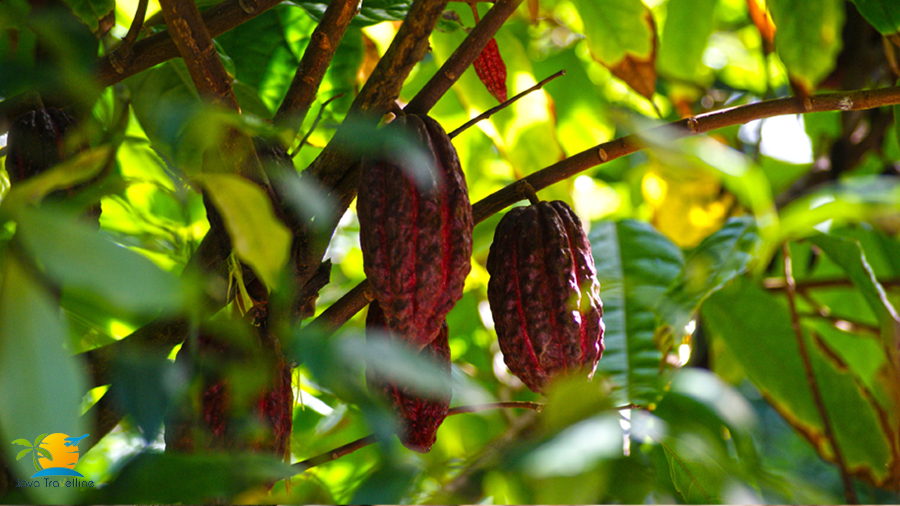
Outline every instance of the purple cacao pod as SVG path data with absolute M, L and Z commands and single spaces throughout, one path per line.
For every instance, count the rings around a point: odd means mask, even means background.
M 39 174 L 67 159 L 71 153 L 84 149 L 88 146 L 79 146 L 74 149 L 66 147 L 66 133 L 76 126 L 75 119 L 64 111 L 53 108 L 31 110 L 19 115 L 10 127 L 7 141 L 9 148 L 6 161 L 6 169 L 12 184 L 22 181 Z
M 449 383 L 451 372 L 451 362 L 447 323 L 443 322 L 435 338 L 419 352 L 419 356 L 434 361 L 447 379 L 446 387 L 435 397 L 422 397 L 406 387 L 392 384 L 370 369 L 367 373 L 367 381 L 370 391 L 379 392 L 391 403 L 401 423 L 399 434 L 402 443 L 408 448 L 421 453 L 428 453 L 436 440 L 436 432 L 447 415 L 452 393 Z M 367 334 L 390 334 L 386 327 L 385 316 L 377 302 L 372 302 L 369 307 L 366 323 Z
M 533 391 L 540 393 L 555 376 L 584 369 L 591 378 L 604 349 L 602 311 L 598 283 L 590 246 L 578 218 L 567 204 L 559 200 L 515 208 L 508 212 L 498 224 L 487 262 L 489 275 L 488 298 L 501 350 L 507 367 Z
M 438 123 L 429 117 L 412 115 L 399 118 L 385 128 L 387 133 L 405 137 L 421 148 L 420 166 L 407 166 L 414 157 L 380 155 L 364 161 L 359 186 L 357 207 L 360 225 L 360 239 L 365 271 L 377 300 L 384 312 L 388 328 L 396 335 L 422 348 L 434 339 L 449 312 L 462 295 L 464 281 L 471 268 L 473 222 L 465 179 L 456 152 L 447 135 Z

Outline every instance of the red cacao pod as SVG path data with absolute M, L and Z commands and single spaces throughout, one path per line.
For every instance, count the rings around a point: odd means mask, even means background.
M 359 186 L 357 207 L 360 225 L 360 239 L 365 271 L 391 331 L 421 349 L 434 338 L 446 316 L 462 295 L 464 281 L 471 268 L 473 222 L 465 179 L 455 150 L 446 133 L 436 121 L 426 116 L 411 115 L 398 118 L 384 129 L 386 134 L 408 139 L 421 150 L 420 157 L 383 153 L 364 161 Z
M 391 403 L 401 422 L 399 434 L 402 443 L 408 448 L 421 453 L 428 453 L 436 440 L 436 432 L 447 415 L 452 393 L 449 383 L 451 372 L 451 363 L 447 323 L 443 322 L 436 337 L 423 349 L 419 352 L 419 356 L 434 361 L 447 379 L 446 387 L 435 397 L 422 397 L 406 387 L 392 384 L 370 368 L 367 372 L 367 381 L 370 391 L 379 392 Z M 386 327 L 385 316 L 377 302 L 372 302 L 369 307 L 366 323 L 367 335 L 380 334 L 390 334 Z
M 487 262 L 489 275 L 488 296 L 500 347 L 507 367 L 533 391 L 540 393 L 555 376 L 577 370 L 587 370 L 591 378 L 604 349 L 602 311 L 598 283 L 590 246 L 578 218 L 566 203 L 555 200 L 513 209 L 506 214 L 497 226 Z
M 37 175 L 67 159 L 70 154 L 86 148 L 84 144 L 70 149 L 66 144 L 66 134 L 76 126 L 76 121 L 71 115 L 59 109 L 49 108 L 28 111 L 18 116 L 10 127 L 7 141 L 8 151 L 6 162 L 6 169 L 12 184 Z

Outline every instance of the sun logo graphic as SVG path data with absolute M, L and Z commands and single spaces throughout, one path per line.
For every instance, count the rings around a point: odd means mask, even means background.
M 89 434 L 78 437 L 73 437 L 60 433 L 44 434 L 38 436 L 33 443 L 23 439 L 16 439 L 11 443 L 27 447 L 18 453 L 16 460 L 30 456 L 37 472 L 31 478 L 53 476 L 60 476 L 83 477 L 85 476 L 73 470 L 79 458 L 78 443 Z

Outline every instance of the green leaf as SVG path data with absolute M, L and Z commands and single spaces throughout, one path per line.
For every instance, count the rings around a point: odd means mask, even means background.
M 868 263 L 866 256 L 858 242 L 829 235 L 822 234 L 811 238 L 810 241 L 817 246 L 845 271 L 855 286 L 859 290 L 878 319 L 882 330 L 882 338 L 886 345 L 895 347 L 897 337 L 900 330 L 900 318 Z
M 686 503 L 709 504 L 721 503 L 719 497 L 712 492 L 721 488 L 721 481 L 725 473 L 718 465 L 714 458 L 697 446 L 696 440 L 677 440 L 672 444 L 661 444 L 669 465 L 670 477 L 677 491 Z
M 215 499 L 227 501 L 240 493 L 290 476 L 294 473 L 289 465 L 273 457 L 245 454 L 197 454 L 187 455 L 168 453 L 161 454 L 146 452 L 138 455 L 126 464 L 112 481 L 105 488 L 94 491 L 89 501 L 102 504 L 145 504 L 152 503 L 175 504 L 200 504 Z
M 810 94 L 823 78 L 834 69 L 837 56 L 840 51 L 842 43 L 841 33 L 844 22 L 844 2 L 840 0 L 778 0 L 770 3 L 771 12 L 776 28 L 775 42 L 778 53 L 787 68 L 789 73 Z
M 35 447 L 35 451 L 39 456 L 47 459 L 51 461 L 53 460 L 52 453 L 51 455 L 50 451 L 45 448 L 41 447 Z
M 16 444 L 29 447 L 29 450 L 32 446 L 32 443 L 27 440 L 23 439 L 20 438 L 13 441 L 12 440 L 12 444 Z
M 201 181 L 208 191 L 210 197 L 223 218 L 235 251 L 242 261 L 246 262 L 271 290 L 279 286 L 279 277 L 287 264 L 291 242 L 291 234 L 283 223 L 276 217 L 270 200 L 260 188 L 238 176 L 226 174 L 204 174 Z
M 412 3 L 412 0 L 363 0 L 360 10 L 351 22 L 351 26 L 364 27 L 384 21 L 399 21 L 404 19 Z M 316 21 L 320 21 L 330 0 L 302 0 L 293 2 L 301 7 Z
M 649 12 L 641 0 L 572 0 L 584 24 L 584 31 L 592 56 L 606 66 L 616 65 L 629 55 L 642 59 L 648 59 L 653 49 L 652 44 L 654 35 L 645 16 L 649 16 Z
M 186 297 L 182 284 L 174 275 L 161 270 L 148 259 L 114 243 L 103 234 L 92 229 L 77 219 L 42 208 L 32 209 L 28 208 L 17 213 L 18 222 L 17 235 L 24 249 L 32 256 L 48 276 L 72 296 L 120 315 L 172 313 L 183 308 Z
M 796 430 L 810 441 L 822 457 L 833 462 L 835 457 L 829 438 L 824 432 L 823 423 L 810 389 L 789 313 L 784 304 L 745 278 L 737 278 L 732 284 L 713 294 L 702 307 L 704 322 L 711 334 L 723 340 L 740 362 L 749 378 L 772 405 Z M 835 363 L 833 354 L 829 353 L 807 334 L 804 338 L 809 353 L 814 377 L 847 467 L 856 476 L 880 485 L 896 482 L 900 452 L 893 444 L 896 427 L 894 421 L 898 408 L 895 401 L 886 413 L 872 404 L 873 395 L 852 371 Z M 879 356 L 871 358 L 884 364 L 884 353 L 879 350 Z
M 65 0 L 66 3 L 72 10 L 92 31 L 97 32 L 99 27 L 99 20 L 112 13 L 115 8 L 115 0 Z
M 887 36 L 899 34 L 900 30 L 900 4 L 893 0 L 852 0 L 862 16 L 883 35 Z
M 85 433 L 79 418 L 81 400 L 86 388 L 84 373 L 77 367 L 77 361 L 66 353 L 63 346 L 68 339 L 54 295 L 15 254 L 8 254 L 2 260 L 2 279 L 0 283 L 0 427 L 5 435 L 30 435 L 36 432 L 42 433 L 33 448 L 38 452 L 41 439 L 51 432 Z M 34 489 L 35 497 L 42 502 L 67 502 L 66 497 L 55 495 L 50 488 Z M 34 473 L 29 461 L 8 459 L 19 476 L 29 476 Z M 9 458 L 11 447 L 7 446 L 3 450 Z
M 29 453 L 34 449 L 32 448 L 26 448 L 18 453 L 16 457 L 16 461 L 20 459 Z
M 80 152 L 68 160 L 58 165 L 53 168 L 14 186 L 2 201 L 2 209 L 4 213 L 14 213 L 16 208 L 25 205 L 38 203 L 47 195 L 57 190 L 70 188 L 78 184 L 89 180 L 98 174 L 103 168 L 108 160 L 111 150 L 110 146 L 101 146 L 97 148 Z
M 589 236 L 600 283 L 604 313 L 603 318 L 606 328 L 604 339 L 606 348 L 598 367 L 598 372 L 611 374 L 611 381 L 621 388 L 621 400 L 646 405 L 655 402 L 661 391 L 660 368 L 662 357 L 653 340 L 656 324 L 655 308 L 684 265 L 684 259 L 679 248 L 646 223 L 630 220 L 594 223 Z
M 667 5 L 667 13 L 657 60 L 658 70 L 667 76 L 688 81 L 696 81 L 698 72 L 701 67 L 703 54 L 707 46 L 708 40 L 713 31 L 715 17 L 714 12 L 716 0 L 670 0 Z
M 745 272 L 759 245 L 759 239 L 754 218 L 744 216 L 731 219 L 719 230 L 702 241 L 688 256 L 681 272 L 662 298 L 658 309 L 661 321 L 677 333 L 687 324 L 700 304 L 712 293 L 737 276 Z

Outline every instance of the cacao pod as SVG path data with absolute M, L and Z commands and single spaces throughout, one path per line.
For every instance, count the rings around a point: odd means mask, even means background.
M 10 127 L 7 140 L 8 150 L 5 166 L 9 177 L 10 183 L 14 185 L 44 172 L 67 159 L 74 154 L 89 148 L 88 143 L 66 136 L 76 130 L 77 122 L 74 117 L 62 110 L 54 108 L 44 108 L 31 110 L 19 115 Z M 88 220 L 99 226 L 100 204 L 95 204 L 88 209 Z M 71 195 L 84 185 L 79 185 L 65 190 L 60 190 L 51 194 L 48 198 L 60 198 Z
M 423 349 L 418 353 L 420 357 L 432 360 L 446 376 L 447 381 L 446 386 L 437 397 L 423 397 L 413 392 L 409 388 L 392 384 L 383 378 L 369 366 L 367 373 L 367 383 L 370 391 L 382 393 L 392 405 L 401 422 L 399 434 L 402 443 L 408 448 L 421 453 L 428 453 L 436 440 L 436 433 L 448 413 L 452 392 L 449 382 L 451 371 L 451 363 L 447 323 L 443 322 L 436 337 Z M 372 302 L 369 307 L 366 323 L 367 335 L 390 333 L 386 327 L 385 316 L 377 302 Z
M 497 226 L 487 261 L 489 275 L 488 298 L 501 350 L 507 367 L 533 391 L 540 393 L 554 376 L 578 370 L 587 370 L 591 378 L 604 349 L 603 336 L 602 307 L 591 248 L 578 218 L 567 204 L 559 200 L 514 208 L 505 215 Z
M 217 329 L 203 328 L 196 339 L 186 341 L 176 358 L 175 364 L 197 374 L 200 392 L 196 402 L 189 398 L 182 399 L 168 414 L 165 421 L 166 450 L 187 453 L 212 450 L 245 451 L 284 457 L 289 448 L 293 416 L 294 397 L 291 379 L 291 365 L 282 354 L 279 342 L 263 325 L 254 328 L 256 336 L 249 342 Z M 238 369 L 250 373 L 255 382 L 233 373 Z
M 409 166 L 416 157 L 384 153 L 363 161 L 357 204 L 360 226 L 360 239 L 365 271 L 391 331 L 421 349 L 434 338 L 446 316 L 462 295 L 464 281 L 470 270 L 473 222 L 466 184 L 457 154 L 447 134 L 436 121 L 426 116 L 411 115 L 398 118 L 384 129 L 388 135 L 405 136 L 422 149 L 421 164 Z

